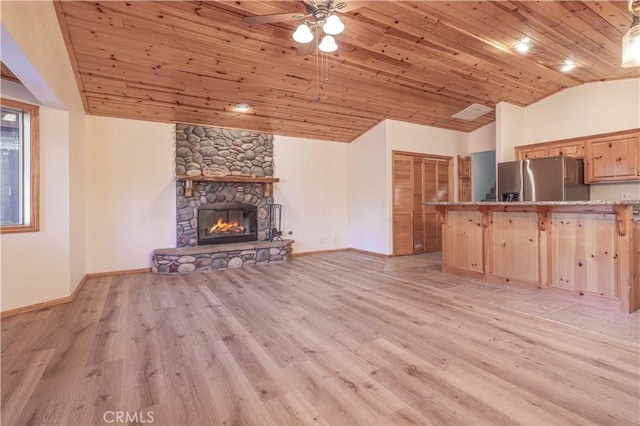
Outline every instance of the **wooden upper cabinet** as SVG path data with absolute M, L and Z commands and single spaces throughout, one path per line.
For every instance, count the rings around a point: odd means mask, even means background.
M 550 157 L 562 155 L 577 158 L 584 158 L 585 176 L 585 183 L 640 181 L 640 130 L 634 130 L 570 139 L 559 141 L 514 147 L 517 160 L 532 158 Z
M 634 131 L 610 136 L 591 139 L 586 141 L 585 150 L 585 182 L 590 183 L 620 181 L 629 181 L 640 180 L 640 131 Z
M 556 143 L 549 145 L 548 150 L 549 157 L 558 156 L 566 156 L 576 158 L 584 158 L 585 152 L 585 145 L 584 141 L 578 141 L 567 143 L 566 142 L 560 143 Z
M 516 159 L 520 160 L 524 159 L 539 158 L 543 158 L 548 157 L 548 150 L 547 146 L 535 146 L 531 147 L 525 146 L 515 147 L 516 155 Z

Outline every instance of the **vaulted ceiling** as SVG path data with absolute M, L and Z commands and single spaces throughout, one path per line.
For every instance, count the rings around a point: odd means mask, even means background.
M 86 111 L 90 114 L 156 121 L 194 123 L 252 130 L 284 135 L 349 142 L 385 118 L 463 131 L 472 131 L 496 119 L 494 111 L 472 122 L 450 117 L 473 103 L 493 107 L 502 100 L 523 107 L 568 87 L 595 81 L 639 77 L 640 69 L 620 67 L 620 43 L 631 22 L 626 1 L 351 1 L 351 10 L 340 15 L 347 28 L 336 38 L 340 49 L 333 54 L 297 56 L 297 43 L 290 37 L 299 21 L 249 25 L 242 22 L 242 17 L 278 13 L 305 13 L 302 1 L 150 1 L 106 2 L 56 1 L 55 5 Z M 512 46 L 526 35 L 534 44 L 528 55 L 516 53 Z M 558 68 L 568 57 L 578 65 L 571 73 L 562 73 Z M 253 107 L 246 113 L 237 113 L 233 106 L 244 101 Z

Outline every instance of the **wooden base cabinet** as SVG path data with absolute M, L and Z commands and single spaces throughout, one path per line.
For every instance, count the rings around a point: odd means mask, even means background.
M 615 307 L 624 312 L 632 312 L 640 308 L 640 205 L 616 203 L 605 203 L 579 205 L 566 203 L 528 204 L 524 205 L 497 203 L 444 203 L 437 207 L 441 214 L 443 229 L 443 270 L 453 274 L 505 284 L 535 288 L 567 297 L 577 298 L 606 307 Z

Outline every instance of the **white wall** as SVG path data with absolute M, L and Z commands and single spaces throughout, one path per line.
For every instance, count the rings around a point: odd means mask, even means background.
M 347 144 L 310 139 L 295 138 L 275 135 L 274 140 L 274 175 L 281 180 L 274 185 L 274 201 L 282 205 L 284 237 L 294 239 L 294 253 L 300 253 L 345 248 L 349 247 L 349 224 L 347 174 Z
M 86 273 L 84 237 L 86 227 L 84 170 L 84 113 L 64 42 L 52 2 L 2 2 L 2 59 L 33 95 L 20 98 L 26 101 L 38 100 L 41 107 L 40 149 L 41 189 L 40 213 L 41 229 L 38 233 L 2 234 L 2 281 L 1 286 L 3 311 L 54 299 L 69 296 Z
M 348 201 L 349 215 L 349 247 L 366 251 L 390 255 L 388 234 L 391 224 L 387 206 L 391 179 L 387 164 L 389 160 L 386 151 L 387 129 L 387 121 L 383 121 L 353 141 L 348 146 L 348 177 L 349 197 Z
M 169 124 L 112 118 L 89 116 L 87 120 L 87 131 L 90 136 L 90 143 L 87 149 L 87 186 L 90 190 L 87 196 L 87 230 L 86 234 L 87 268 L 90 273 L 146 268 L 150 267 L 152 250 L 176 246 L 175 146 L 174 125 Z
M 68 138 L 68 116 L 66 112 L 40 106 L 40 231 L 15 234 L 2 234 L 1 239 L 1 309 L 4 311 L 64 297 L 69 295 L 70 272 L 69 267 L 69 194 L 68 187 L 69 165 Z
M 454 157 L 458 155 L 468 154 L 468 134 L 463 132 L 409 123 L 393 120 L 387 120 L 387 147 L 389 151 L 395 150 L 446 156 L 450 156 Z M 391 167 L 390 161 L 388 166 Z
M 640 78 L 613 81 L 590 83 L 567 89 L 539 101 L 525 108 L 524 144 L 529 144 L 618 131 L 623 130 L 640 128 Z
M 496 123 L 493 122 L 467 134 L 468 136 L 468 153 L 474 153 L 492 151 L 496 150 Z
M 525 144 L 525 138 L 524 134 L 525 130 L 525 116 L 523 108 L 503 102 L 496 105 L 496 161 L 499 162 L 511 161 L 515 160 L 515 154 L 514 147 Z

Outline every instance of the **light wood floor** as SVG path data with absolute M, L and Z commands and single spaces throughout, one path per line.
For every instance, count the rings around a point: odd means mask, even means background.
M 562 318 L 542 318 L 572 307 L 534 294 L 506 293 L 502 287 L 489 287 L 440 273 L 436 254 L 388 260 L 350 252 L 297 257 L 291 263 L 178 276 L 143 274 L 91 279 L 73 303 L 2 320 L 2 424 L 106 424 L 120 411 L 155 424 L 177 425 L 234 424 L 331 424 L 560 425 L 575 424 L 630 425 L 639 423 L 639 353 L 637 337 L 613 337 L 560 322 Z M 616 317 L 628 328 L 638 321 L 637 315 Z M 589 309 L 582 307 L 578 312 L 587 319 Z

